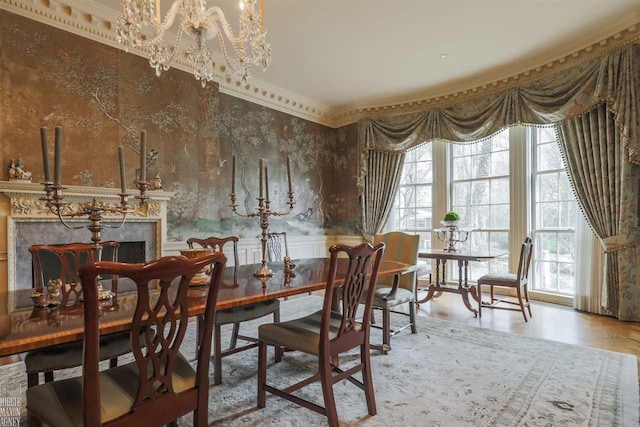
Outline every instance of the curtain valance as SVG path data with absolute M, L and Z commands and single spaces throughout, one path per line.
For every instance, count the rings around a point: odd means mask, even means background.
M 547 125 L 563 122 L 591 110 L 596 104 L 605 103 L 615 117 L 631 162 L 640 164 L 640 143 L 638 139 L 638 100 L 636 93 L 640 79 L 638 75 L 640 55 L 640 45 L 627 45 L 611 50 L 602 56 L 579 64 L 573 67 L 521 85 L 481 97 L 463 100 L 458 103 L 442 108 L 435 108 L 422 112 L 376 118 L 364 119 L 358 122 L 359 148 L 364 151 L 371 149 L 391 151 L 405 151 L 425 141 L 442 140 L 454 142 L 470 142 L 487 138 L 507 127 L 520 124 Z

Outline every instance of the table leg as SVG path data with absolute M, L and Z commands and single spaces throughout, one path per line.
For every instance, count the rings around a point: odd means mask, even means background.
M 422 300 L 416 301 L 418 305 L 419 304 L 425 303 L 431 300 L 437 294 L 441 294 L 441 292 L 436 292 L 440 286 L 440 259 L 436 259 L 435 284 L 431 283 L 428 288 L 428 292 L 426 296 Z
M 474 313 L 475 317 L 479 316 L 478 315 L 478 311 L 470 305 L 469 296 L 470 293 L 477 302 L 477 299 L 475 287 L 469 287 L 468 282 L 468 260 L 458 260 L 459 268 L 459 284 L 463 301 L 468 310 Z M 464 268 L 464 283 L 462 278 L 463 270 Z

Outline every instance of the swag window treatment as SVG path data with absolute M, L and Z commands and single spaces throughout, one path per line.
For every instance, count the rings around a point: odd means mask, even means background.
M 630 208 L 624 210 L 624 218 L 614 220 L 620 223 L 599 233 L 590 216 L 586 215 L 590 225 L 606 246 L 612 240 L 625 242 L 624 249 L 607 252 L 605 298 L 608 311 L 623 320 L 640 320 L 640 241 L 627 236 L 635 236 L 639 227 L 639 189 L 629 179 L 640 174 L 640 142 L 638 138 L 638 86 L 640 82 L 640 45 L 630 44 L 610 50 L 599 56 L 562 71 L 506 89 L 446 106 L 415 113 L 362 120 L 358 122 L 358 141 L 361 158 L 358 185 L 363 207 L 363 224 L 372 223 L 365 220 L 378 192 L 365 191 L 383 173 L 368 160 L 372 152 L 404 152 L 426 141 L 471 142 L 488 138 L 505 128 L 516 125 L 559 125 L 566 124 L 588 112 L 605 111 L 610 119 L 609 132 L 590 139 L 590 144 L 596 144 L 596 150 L 608 150 L 612 144 L 620 151 L 620 167 L 609 169 L 607 173 L 614 173 L 625 196 L 608 200 L 606 206 L 618 213 L 609 216 L 609 221 L 618 216 L 621 200 Z M 565 156 L 569 147 L 575 147 L 579 138 L 578 132 L 571 133 L 559 131 L 561 147 Z M 596 173 L 597 163 L 582 162 L 587 174 Z M 590 209 L 577 192 L 580 205 L 585 213 Z M 575 169 L 569 167 L 569 174 L 573 181 L 581 178 L 575 176 Z M 581 133 L 600 132 L 597 127 Z M 610 197 L 600 191 L 595 197 Z M 611 182 L 603 181 L 599 185 L 610 186 Z M 629 268 L 620 269 L 621 264 Z

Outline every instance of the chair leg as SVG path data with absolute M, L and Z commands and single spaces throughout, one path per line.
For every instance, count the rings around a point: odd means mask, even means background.
M 516 287 L 517 293 L 518 302 L 520 306 L 521 311 L 524 318 L 525 322 L 529 322 L 528 321 L 524 307 L 523 301 L 522 298 L 522 292 L 520 286 Z
M 320 376 L 323 393 L 325 410 L 328 421 L 329 427 L 338 427 L 339 423 L 333 390 L 333 385 L 332 370 L 330 362 L 330 357 L 326 359 L 321 356 L 320 361 Z
M 412 334 L 417 334 L 416 315 L 416 303 L 417 302 L 413 301 L 409 303 L 410 312 L 410 316 L 411 330 Z
M 50 382 L 52 382 L 54 379 L 53 373 L 52 371 L 48 371 L 44 373 L 45 383 Z
M 525 299 L 527 303 L 527 307 L 529 314 L 530 319 L 532 316 L 532 312 L 531 312 L 529 295 L 528 290 L 528 284 L 525 284 L 524 287 L 524 293 Z
M 483 286 L 479 283 L 478 282 L 476 289 L 477 289 L 478 299 L 478 317 L 481 318 L 482 316 L 482 290 L 481 286 Z
M 28 388 L 35 386 L 39 384 L 39 373 L 28 373 L 27 376 Z
M 235 349 L 237 345 L 237 343 L 239 332 L 240 323 L 236 321 L 233 325 L 232 333 L 230 343 L 230 349 Z
M 372 309 L 371 312 L 371 319 L 370 323 L 373 325 L 374 324 L 376 324 L 375 315 L 375 310 Z
M 221 327 L 219 324 L 215 324 L 214 327 L 214 384 L 221 384 L 222 380 L 221 366 L 222 364 L 222 356 L 221 333 Z
M 494 285 L 490 285 L 490 299 L 491 297 L 490 303 L 493 304 L 494 300 L 495 302 L 494 293 Z
M 118 358 L 116 357 L 112 358 L 111 357 L 109 364 L 109 368 L 114 368 L 118 366 Z
M 391 347 L 390 346 L 390 340 L 391 336 L 390 331 L 390 310 L 386 308 L 382 310 L 383 320 L 383 346 Z
M 276 345 L 274 347 L 275 358 L 275 362 L 281 362 L 284 351 L 283 347 Z M 279 309 L 275 311 L 274 310 L 273 317 L 274 323 L 279 323 L 280 321 L 280 314 Z
M 361 362 L 364 365 L 362 373 L 364 389 L 367 403 L 368 410 L 369 414 L 373 416 L 377 414 L 375 399 L 372 377 L 370 359 L 370 351 L 368 346 L 362 345 L 361 348 Z
M 259 340 L 258 351 L 259 358 L 258 363 L 258 381 L 257 400 L 257 404 L 258 408 L 264 408 L 266 405 L 266 393 L 264 387 L 266 383 L 267 360 L 267 345 L 265 341 Z

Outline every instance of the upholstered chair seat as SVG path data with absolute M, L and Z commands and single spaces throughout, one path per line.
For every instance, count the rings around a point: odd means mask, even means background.
M 272 344 L 277 345 L 292 350 L 296 350 L 315 355 L 319 354 L 320 335 L 321 329 L 322 311 L 319 311 L 305 317 L 285 322 L 262 325 L 259 328 L 259 334 L 260 338 Z M 337 337 L 340 330 L 342 319 L 342 314 L 335 312 L 331 312 L 329 331 L 329 339 L 331 340 Z M 353 328 L 357 331 L 361 330 L 361 324 L 357 322 Z
M 510 273 L 491 273 L 482 276 L 478 279 L 478 283 L 487 285 L 492 284 L 499 286 L 514 286 L 517 282 L 518 278 L 516 274 Z
M 51 382 L 29 388 L 27 392 L 28 409 L 30 413 L 44 419 L 53 427 L 83 427 L 83 420 L 82 403 L 83 399 L 82 388 L 82 376 L 70 379 Z M 139 384 L 139 373 L 135 362 L 99 372 L 100 404 L 101 423 L 105 423 L 124 415 L 130 411 L 135 399 Z M 177 393 L 193 388 L 196 380 L 196 372 L 182 355 L 178 353 L 172 374 L 173 389 Z
M 223 325 L 232 324 L 253 320 L 273 313 L 280 308 L 280 300 L 271 300 L 253 304 L 216 311 L 215 320 L 215 324 Z
M 80 342 L 71 342 L 44 348 L 37 351 L 28 352 L 25 357 L 24 361 L 27 374 L 36 374 L 40 372 L 45 372 L 73 368 L 82 365 L 83 348 Z M 129 332 L 105 335 L 100 337 L 100 360 L 108 360 L 131 352 Z
M 398 288 L 393 296 L 390 295 L 393 288 L 390 286 L 379 286 L 375 288 L 374 297 L 374 306 L 378 308 L 390 308 L 398 305 L 415 301 L 415 293 L 410 290 L 402 288 Z M 363 305 L 366 301 L 366 292 L 360 300 Z

